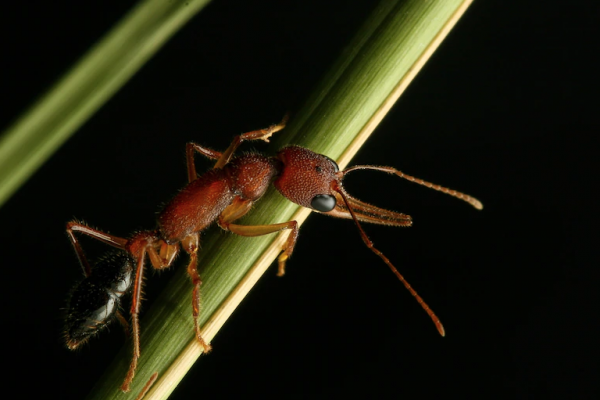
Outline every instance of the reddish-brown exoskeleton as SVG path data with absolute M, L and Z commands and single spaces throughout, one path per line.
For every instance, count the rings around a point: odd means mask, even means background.
M 116 317 L 128 330 L 128 323 L 119 311 L 121 296 L 132 290 L 131 315 L 133 338 L 133 357 L 121 390 L 128 391 L 134 376 L 140 352 L 139 340 L 140 332 L 138 317 L 146 259 L 155 270 L 169 268 L 182 247 L 190 258 L 187 269 L 193 285 L 192 296 L 193 321 L 197 339 L 207 352 L 211 346 L 203 341 L 198 324 L 201 280 L 197 268 L 197 256 L 200 232 L 216 221 L 221 228 L 242 236 L 260 236 L 287 229 L 291 231 L 278 258 L 278 276 L 284 275 L 286 261 L 292 254 L 298 234 L 297 221 L 292 221 L 275 224 L 248 226 L 233 223 L 249 211 L 255 202 L 262 197 L 272 181 L 281 194 L 294 203 L 334 217 L 353 219 L 365 244 L 384 261 L 430 316 L 442 337 L 444 329 L 439 319 L 385 256 L 375 248 L 361 227 L 360 222 L 406 227 L 412 224 L 411 216 L 379 208 L 353 198 L 343 189 L 342 180 L 347 173 L 360 169 L 371 169 L 390 173 L 461 199 L 481 210 L 481 202 L 469 196 L 407 175 L 391 167 L 373 166 L 357 166 L 341 171 L 332 159 L 298 146 L 286 146 L 273 158 L 254 153 L 231 157 L 243 141 L 260 140 L 267 141 L 272 134 L 284 128 L 285 120 L 279 124 L 237 136 L 226 151 L 222 153 L 189 142 L 186 148 L 188 183 L 164 208 L 157 217 L 157 229 L 138 232 L 127 239 L 111 235 L 77 221 L 67 223 L 67 232 L 84 271 L 85 279 L 73 292 L 68 311 L 65 335 L 67 346 L 74 350 Z M 86 235 L 118 249 L 108 253 L 95 264 L 89 263 L 75 233 Z M 195 151 L 217 161 L 213 168 L 201 176 L 197 176 L 194 160 Z

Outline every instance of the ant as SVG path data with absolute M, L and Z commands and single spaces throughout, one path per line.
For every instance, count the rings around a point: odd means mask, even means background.
M 283 196 L 295 203 L 326 215 L 354 220 L 364 244 L 382 259 L 431 318 L 440 334 L 444 336 L 445 332 L 440 320 L 387 258 L 371 242 L 362 228 L 360 222 L 402 227 L 412 226 L 411 216 L 376 207 L 354 198 L 345 191 L 342 185 L 343 178 L 352 171 L 368 169 L 386 172 L 466 201 L 479 210 L 483 205 L 475 198 L 405 174 L 391 167 L 360 165 L 342 171 L 331 158 L 301 147 L 292 145 L 283 148 L 273 157 L 252 153 L 232 157 L 242 142 L 257 140 L 269 141 L 270 135 L 285 128 L 287 117 L 279 123 L 268 128 L 244 133 L 236 137 L 223 153 L 189 142 L 186 147 L 188 184 L 166 204 L 158 215 L 156 229 L 136 232 L 128 238 L 121 238 L 93 228 L 82 222 L 74 220 L 67 223 L 66 230 L 86 277 L 72 292 L 66 322 L 65 338 L 68 349 L 75 349 L 106 327 L 116 317 L 129 333 L 129 324 L 119 310 L 122 296 L 132 290 L 132 297 L 130 310 L 133 340 L 133 356 L 121 390 L 127 392 L 134 377 L 140 353 L 140 337 L 139 314 L 144 272 L 148 260 L 153 268 L 160 270 L 170 267 L 182 248 L 189 256 L 187 270 L 192 282 L 192 306 L 194 326 L 197 340 L 207 353 L 212 347 L 202 339 L 198 324 L 201 279 L 197 269 L 197 256 L 200 232 L 216 221 L 221 228 L 242 236 L 259 236 L 286 230 L 291 230 L 278 258 L 278 276 L 284 275 L 286 262 L 293 252 L 298 235 L 298 226 L 296 221 L 265 225 L 241 225 L 233 223 L 246 214 L 265 193 L 271 182 Z M 82 234 L 119 249 L 108 252 L 93 265 L 88 261 L 76 234 Z M 216 162 L 213 168 L 201 176 L 197 175 L 194 158 L 196 152 Z

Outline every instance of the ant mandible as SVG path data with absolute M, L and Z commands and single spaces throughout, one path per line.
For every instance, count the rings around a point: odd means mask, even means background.
M 101 330 L 116 317 L 129 333 L 129 325 L 119 310 L 122 295 L 132 290 L 132 298 L 130 310 L 133 339 L 133 354 L 129 369 L 121 389 L 127 392 L 134 377 L 140 353 L 140 337 L 139 314 L 146 257 L 153 268 L 160 270 L 170 267 L 182 247 L 190 257 L 187 270 L 192 282 L 192 309 L 196 338 L 206 352 L 212 347 L 203 340 L 198 324 L 201 279 L 197 269 L 197 257 L 200 233 L 215 221 L 223 229 L 242 236 L 260 236 L 284 230 L 291 230 L 278 258 L 278 276 L 284 275 L 286 261 L 292 254 L 298 235 L 298 226 L 296 221 L 265 225 L 241 225 L 232 223 L 245 215 L 264 194 L 271 182 L 283 196 L 294 203 L 333 217 L 353 219 L 365 244 L 384 261 L 432 319 L 440 334 L 444 336 L 444 328 L 435 314 L 386 257 L 373 244 L 362 229 L 360 222 L 403 227 L 411 226 L 412 220 L 410 216 L 373 206 L 352 197 L 343 189 L 342 180 L 349 172 L 361 169 L 368 169 L 386 172 L 464 200 L 479 210 L 483 205 L 473 197 L 407 175 L 391 167 L 360 165 L 340 171 L 338 165 L 330 158 L 298 146 L 289 146 L 280 150 L 274 158 L 255 153 L 232 157 L 241 142 L 256 140 L 268 141 L 272 134 L 284 128 L 287 117 L 281 122 L 266 129 L 248 132 L 237 136 L 223 154 L 190 142 L 186 147 L 188 183 L 158 214 L 157 229 L 137 232 L 128 238 L 122 238 L 101 231 L 76 220 L 68 222 L 66 230 L 86 277 L 72 292 L 66 320 L 65 340 L 69 349 L 76 349 Z M 87 260 L 76 233 L 88 236 L 118 249 L 108 252 L 94 265 Z M 213 168 L 201 176 L 197 176 L 194 160 L 195 152 L 217 161 Z

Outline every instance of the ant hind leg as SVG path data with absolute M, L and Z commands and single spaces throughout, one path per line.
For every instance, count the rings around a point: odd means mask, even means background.
M 73 246 L 84 273 L 84 277 L 89 277 L 91 273 L 91 266 L 88 262 L 82 247 L 75 233 L 80 233 L 116 248 L 124 250 L 127 243 L 127 240 L 101 231 L 90 227 L 86 224 L 76 220 L 68 222 L 66 228 L 67 234 Z
M 203 348 L 205 353 L 210 352 L 212 348 L 204 339 L 200 331 L 198 320 L 201 308 L 201 299 L 200 288 L 202 281 L 197 269 L 197 254 L 199 247 L 199 233 L 194 233 L 183 239 L 182 244 L 183 249 L 190 255 L 190 261 L 187 270 L 193 285 L 192 298 L 192 306 L 194 326 L 198 341 Z

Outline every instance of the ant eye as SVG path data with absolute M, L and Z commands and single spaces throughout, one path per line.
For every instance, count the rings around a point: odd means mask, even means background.
M 339 172 L 339 167 L 335 161 L 330 158 L 326 156 L 324 156 L 326 159 L 330 161 L 334 168 L 334 172 Z
M 323 212 L 328 212 L 334 209 L 336 204 L 336 200 L 334 196 L 330 195 L 316 195 L 311 202 L 311 207 L 318 211 Z

